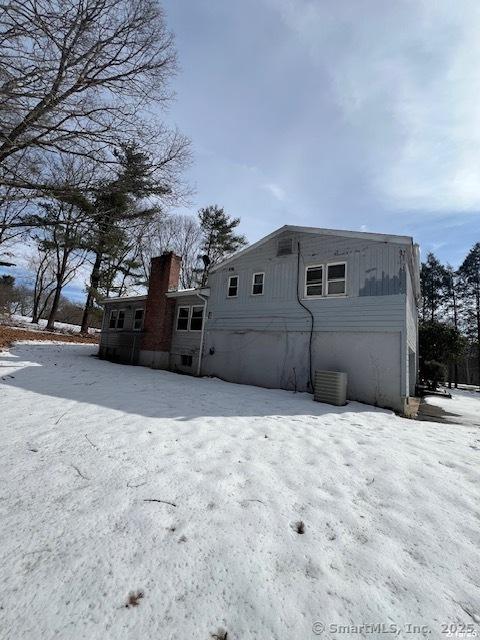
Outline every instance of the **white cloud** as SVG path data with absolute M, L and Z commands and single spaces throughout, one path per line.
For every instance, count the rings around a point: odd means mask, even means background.
M 277 184 L 275 183 L 267 183 L 263 185 L 262 185 L 264 189 L 271 193 L 278 201 L 282 202 L 285 200 L 286 196 L 284 189 Z
M 432 0 L 409 0 L 402 2 L 373 1 L 365 3 L 354 0 L 343 2 L 303 0 L 264 0 L 278 12 L 302 46 L 306 47 L 314 64 L 328 73 L 335 100 L 342 113 L 345 125 L 366 152 L 359 160 L 369 167 L 371 180 L 378 197 L 387 207 L 425 211 L 480 210 L 480 75 L 478 71 L 480 60 L 480 3 L 476 0 L 437 3 Z

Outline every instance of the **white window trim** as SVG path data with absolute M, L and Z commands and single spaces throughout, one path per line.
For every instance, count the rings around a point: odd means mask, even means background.
M 108 318 L 108 324 L 107 329 L 110 330 L 115 330 L 118 316 L 118 309 L 110 309 L 110 312 Z M 111 322 L 112 316 L 114 313 L 116 314 L 115 318 L 115 322 L 113 327 L 111 326 Z
M 127 317 L 125 308 L 119 308 L 117 311 L 117 316 L 116 321 L 115 330 L 121 331 L 125 330 L 125 321 Z M 119 316 L 122 311 L 124 315 L 124 326 L 122 327 L 118 327 L 118 322 Z
M 191 307 L 188 305 L 179 305 L 177 309 L 177 313 L 175 326 L 175 330 L 178 332 L 187 332 L 189 331 L 191 312 Z M 188 310 L 187 323 L 187 328 L 185 329 L 179 329 L 178 327 L 178 323 L 181 309 L 186 309 Z
M 252 280 L 251 295 L 257 297 L 255 296 L 260 296 L 264 295 L 265 283 L 265 272 L 254 272 L 252 276 Z M 255 280 L 255 276 L 259 276 L 257 275 L 261 275 L 263 276 L 262 281 L 262 292 L 260 293 L 254 293 Z
M 140 307 L 139 307 L 135 309 L 134 310 L 133 315 L 133 319 L 132 330 L 135 331 L 142 331 L 143 329 L 145 314 L 145 309 Z M 135 316 L 137 312 L 138 311 L 142 311 L 141 325 L 137 328 L 135 328 L 135 323 L 136 321 Z
M 339 261 L 337 262 L 331 262 L 320 264 L 316 264 L 306 265 L 304 276 L 304 300 L 309 300 L 333 298 L 343 298 L 348 297 L 347 288 L 347 283 L 348 263 L 345 261 Z M 331 282 L 345 282 L 345 293 L 335 294 L 328 294 L 328 266 L 345 265 L 345 277 L 332 280 Z M 318 267 L 322 267 L 322 294 L 320 295 L 311 296 L 307 295 L 307 273 L 308 269 L 320 268 Z
M 238 297 L 238 293 L 240 281 L 239 280 L 239 276 L 235 274 L 233 274 L 229 276 L 227 286 L 227 298 L 236 298 Z M 230 285 L 231 281 L 233 278 L 237 278 L 237 288 L 236 286 L 237 293 L 234 295 L 229 295 Z
M 325 285 L 325 264 L 313 264 L 305 266 L 304 285 L 304 299 L 312 300 L 313 299 L 319 299 L 324 297 Z M 307 290 L 307 273 L 309 269 L 317 269 L 321 267 L 322 269 L 322 294 L 313 296 L 312 295 L 308 295 Z M 309 286 L 314 286 L 313 284 Z
M 204 321 L 205 321 L 204 315 L 205 313 L 205 305 L 191 305 L 189 314 L 190 313 L 188 326 L 188 330 L 191 332 L 198 333 L 202 331 Z M 196 308 L 201 308 L 202 310 L 202 328 L 200 329 L 191 329 L 191 321 L 193 317 L 193 309 L 195 309 Z
M 326 288 L 326 297 L 332 298 L 333 297 L 347 297 L 347 262 L 343 261 L 338 262 L 326 263 L 326 276 L 325 280 Z M 345 289 L 344 293 L 332 294 L 328 292 L 329 283 L 328 276 L 328 270 L 330 266 L 337 266 L 340 265 L 345 265 L 345 271 L 344 278 L 337 278 L 329 281 L 333 283 L 338 282 L 345 282 Z

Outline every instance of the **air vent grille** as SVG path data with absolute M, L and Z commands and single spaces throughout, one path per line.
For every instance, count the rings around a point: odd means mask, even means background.
M 292 238 L 283 238 L 285 239 L 280 239 L 278 240 L 277 251 L 277 256 L 288 255 L 292 254 L 293 250 L 292 249 Z
M 338 406 L 346 405 L 347 379 L 347 375 L 345 372 L 325 371 L 315 371 L 314 388 L 314 400 Z

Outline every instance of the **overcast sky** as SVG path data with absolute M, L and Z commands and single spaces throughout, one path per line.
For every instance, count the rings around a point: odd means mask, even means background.
M 243 221 L 241 227 L 251 243 L 283 224 L 291 224 L 409 234 L 421 244 L 423 254 L 432 249 L 442 259 L 457 264 L 480 235 L 480 8 L 479 0 L 426 0 L 244 0 L 235 3 L 222 0 L 165 0 L 167 21 L 176 36 L 181 72 L 174 82 L 177 98 L 168 116 L 192 139 L 194 163 L 188 175 L 196 189 L 191 210 L 215 202 Z

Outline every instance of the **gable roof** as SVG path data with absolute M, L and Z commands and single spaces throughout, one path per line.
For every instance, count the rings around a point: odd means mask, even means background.
M 300 233 L 316 235 L 332 236 L 336 236 L 361 239 L 379 242 L 392 242 L 409 246 L 413 246 L 413 238 L 409 236 L 375 233 L 356 231 L 340 230 L 310 227 L 305 227 L 293 225 L 284 225 L 253 244 L 227 258 L 213 267 L 210 271 L 213 272 L 236 259 L 245 255 L 251 251 L 259 248 L 274 238 L 285 232 Z

